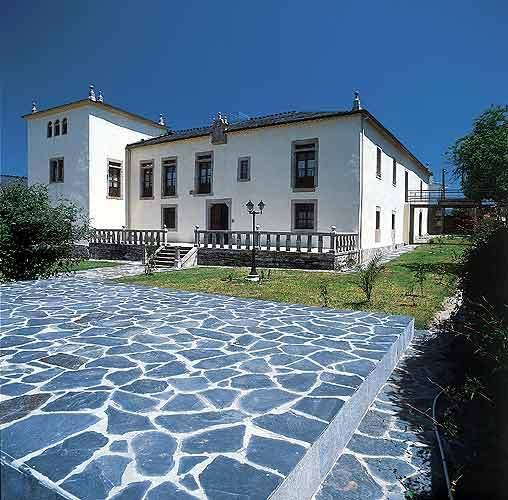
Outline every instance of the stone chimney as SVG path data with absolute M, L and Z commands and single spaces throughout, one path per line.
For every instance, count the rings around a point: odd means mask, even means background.
M 94 86 L 95 85 L 91 84 L 89 86 L 89 92 L 88 99 L 91 101 L 96 102 L 96 97 L 95 93 Z
M 352 111 L 358 111 L 362 109 L 360 100 L 359 91 L 355 91 L 354 93 L 354 97 L 352 107 Z
M 165 122 L 163 114 L 162 113 L 159 115 L 159 119 L 158 121 L 159 125 L 165 126 Z
M 99 90 L 98 93 L 97 101 L 101 103 L 105 102 L 104 101 L 104 98 L 101 90 Z
M 226 117 L 219 112 L 218 112 L 216 116 L 212 122 L 210 129 L 211 133 L 211 144 L 227 144 L 227 139 L 228 121 Z
M 37 112 L 37 108 L 35 100 L 33 101 L 32 102 L 32 106 L 31 111 L 32 113 L 36 113 Z

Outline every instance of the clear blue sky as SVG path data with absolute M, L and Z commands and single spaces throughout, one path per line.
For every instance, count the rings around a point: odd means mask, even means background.
M 360 89 L 362 104 L 387 126 L 423 161 L 438 173 L 443 165 L 444 151 L 453 140 L 469 130 L 472 118 L 492 104 L 508 104 L 508 4 L 505 0 L 408 2 L 385 0 L 353 2 L 310 0 L 192 1 L 111 1 L 101 2 L 4 0 L 0 21 L 0 154 L 2 173 L 26 173 L 26 132 L 21 115 L 29 112 L 34 97 L 41 109 L 86 97 L 89 82 L 103 90 L 107 102 L 154 119 L 163 111 L 173 129 L 207 124 L 214 113 L 239 111 L 252 115 L 292 110 L 348 109 L 351 103 L 353 89 Z

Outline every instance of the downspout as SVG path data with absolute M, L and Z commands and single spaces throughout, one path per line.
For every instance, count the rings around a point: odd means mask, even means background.
M 360 116 L 361 118 L 360 136 L 359 147 L 359 207 L 358 230 L 358 246 L 360 263 L 362 259 L 362 223 L 363 195 L 363 169 L 364 171 L 363 159 L 364 127 L 364 122 L 365 118 L 362 112 Z
M 131 151 L 129 147 L 126 147 L 125 170 L 124 180 L 125 184 L 125 227 L 130 228 L 130 178 L 131 155 Z

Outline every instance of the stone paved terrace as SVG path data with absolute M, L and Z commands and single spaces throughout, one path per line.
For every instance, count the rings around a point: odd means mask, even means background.
M 310 499 L 332 466 L 410 340 L 414 328 L 410 318 L 360 312 L 350 312 L 104 282 L 84 276 L 2 285 L 2 313 L 0 393 L 0 421 L 3 487 L 18 498 L 141 499 Z

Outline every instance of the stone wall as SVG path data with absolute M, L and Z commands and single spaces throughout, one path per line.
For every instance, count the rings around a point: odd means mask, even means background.
M 335 255 L 331 253 L 304 253 L 277 251 L 258 251 L 256 255 L 256 262 L 258 267 L 300 269 L 333 270 L 343 267 L 350 258 L 357 258 L 355 252 L 349 254 Z M 251 263 L 251 250 L 245 250 L 210 248 L 200 248 L 198 252 L 198 257 L 197 261 L 198 265 L 246 267 L 250 267 Z
M 144 245 L 109 244 L 99 243 L 90 243 L 89 248 L 89 258 L 94 259 L 116 260 L 137 261 L 143 261 L 144 257 Z

